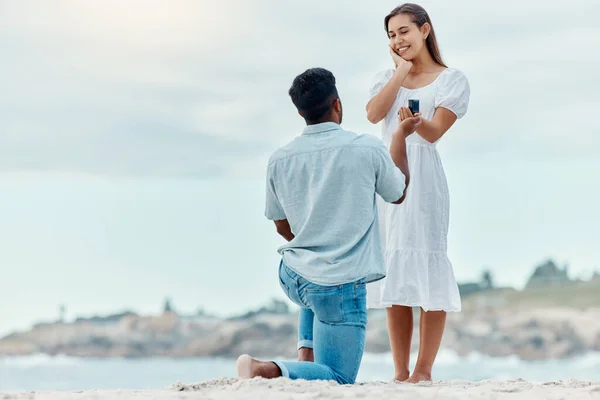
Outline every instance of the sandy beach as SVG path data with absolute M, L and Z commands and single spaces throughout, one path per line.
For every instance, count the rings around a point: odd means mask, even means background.
M 169 388 L 153 390 L 98 390 L 78 392 L 46 392 L 0 393 L 0 399 L 5 400 L 38 399 L 48 400 L 71 399 L 209 399 L 217 400 L 248 399 L 264 400 L 297 399 L 439 399 L 526 399 L 530 400 L 553 399 L 600 399 L 600 381 L 595 382 L 574 380 L 540 383 L 532 383 L 522 380 L 491 380 L 478 382 L 456 381 L 425 383 L 415 385 L 380 382 L 359 383 L 355 385 L 339 385 L 333 382 L 323 382 L 293 381 L 282 378 L 274 380 L 255 379 L 242 381 L 235 379 L 222 378 L 216 380 L 190 385 L 178 383 Z

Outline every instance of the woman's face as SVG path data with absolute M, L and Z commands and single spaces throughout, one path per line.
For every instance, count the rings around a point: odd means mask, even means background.
M 411 16 L 406 14 L 399 14 L 389 19 L 388 26 L 388 33 L 390 46 L 403 58 L 409 61 L 415 58 L 426 48 L 425 43 L 427 24 L 424 25 L 421 29 L 411 20 Z

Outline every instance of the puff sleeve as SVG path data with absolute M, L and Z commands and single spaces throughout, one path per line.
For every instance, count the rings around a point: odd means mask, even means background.
M 460 120 L 466 113 L 468 108 L 470 97 L 470 86 L 467 78 L 461 71 L 455 70 L 450 70 L 446 75 L 438 88 L 435 99 L 435 108 L 442 107 L 452 111 Z
M 370 88 L 369 93 L 370 98 L 376 96 L 383 88 L 392 77 L 394 72 L 394 71 L 390 69 L 382 71 L 376 74 L 372 81 Z

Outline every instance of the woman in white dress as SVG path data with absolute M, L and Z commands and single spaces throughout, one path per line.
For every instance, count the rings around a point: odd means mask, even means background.
M 461 300 L 451 264 L 447 256 L 447 238 L 449 218 L 449 194 L 444 171 L 436 146 L 438 141 L 467 110 L 470 93 L 468 80 L 460 71 L 447 67 L 442 60 L 430 18 L 423 8 L 414 4 L 403 4 L 392 11 L 384 20 L 395 68 L 381 72 L 376 76 L 370 91 L 371 98 L 366 107 L 369 121 L 376 124 L 382 121 L 382 140 L 389 146 L 392 134 L 398 126 L 398 116 L 403 120 L 413 115 L 407 106 L 409 98 L 419 100 L 422 119 L 414 134 L 407 138 L 407 149 L 411 179 L 403 205 L 386 204 L 378 199 L 379 216 L 387 271 L 387 278 L 368 285 L 368 307 L 373 308 L 386 308 L 389 334 L 395 369 L 395 380 L 413 383 L 431 379 L 431 371 L 442 339 L 447 312 L 460 312 Z M 414 371 L 410 375 L 409 360 L 413 327 L 412 307 L 420 307 L 420 348 Z

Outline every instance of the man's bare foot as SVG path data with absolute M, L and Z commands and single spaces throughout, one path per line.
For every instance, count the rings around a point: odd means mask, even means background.
M 417 383 L 425 381 L 430 381 L 432 380 L 431 375 L 431 373 L 424 373 L 416 372 L 416 371 L 404 382 L 408 383 Z
M 271 362 L 264 362 L 256 360 L 246 354 L 244 354 L 238 358 L 236 364 L 238 376 L 241 379 L 249 379 L 257 377 L 261 377 L 269 379 L 280 377 L 282 376 L 281 371 L 275 363 Z
M 314 352 L 312 348 L 309 348 L 303 347 L 298 350 L 298 361 L 310 362 L 314 362 Z

